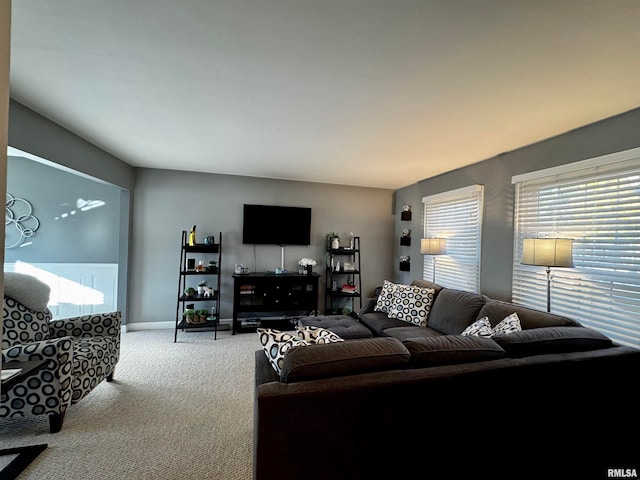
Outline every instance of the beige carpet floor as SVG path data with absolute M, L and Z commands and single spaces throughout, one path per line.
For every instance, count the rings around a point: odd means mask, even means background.
M 184 479 L 249 480 L 252 476 L 252 436 L 254 351 L 260 348 L 256 335 L 249 333 L 233 335 L 229 332 L 219 332 L 217 341 L 213 337 L 213 332 L 178 332 L 178 343 L 173 343 L 173 330 L 128 332 L 122 336 L 121 358 L 112 383 L 103 382 L 83 400 L 68 409 L 62 431 L 50 435 L 46 416 L 18 419 L 0 420 L 0 448 L 47 443 L 49 447 L 20 475 L 19 480 L 132 479 Z

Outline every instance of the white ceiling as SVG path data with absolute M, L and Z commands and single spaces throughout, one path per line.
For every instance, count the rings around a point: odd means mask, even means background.
M 397 188 L 640 106 L 640 0 L 66 0 L 13 0 L 11 97 L 132 165 L 137 166 L 392 188 Z

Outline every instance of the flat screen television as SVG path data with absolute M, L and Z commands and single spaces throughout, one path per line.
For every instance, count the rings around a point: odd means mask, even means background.
M 301 245 L 310 245 L 311 213 L 311 208 L 302 207 L 244 204 L 243 231 L 243 244 Z

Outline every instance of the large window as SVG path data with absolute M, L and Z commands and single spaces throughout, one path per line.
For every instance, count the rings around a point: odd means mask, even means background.
M 484 189 L 482 185 L 473 185 L 468 187 L 423 198 L 424 210 L 424 238 L 444 238 L 446 242 L 446 255 L 424 255 L 423 279 L 434 281 L 434 263 L 435 261 L 435 283 L 451 288 L 474 292 L 480 292 L 480 268 L 483 195 Z
M 546 310 L 547 280 L 545 267 L 538 267 L 521 264 L 523 237 L 556 237 L 573 239 L 573 268 L 552 268 L 551 301 L 551 312 L 568 316 L 600 331 L 619 343 L 640 348 L 640 148 L 564 166 L 514 177 L 513 182 L 516 186 L 516 202 L 513 279 L 513 299 L 516 303 Z

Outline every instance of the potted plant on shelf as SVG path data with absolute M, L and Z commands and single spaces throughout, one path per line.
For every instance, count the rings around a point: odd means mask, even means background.
M 197 290 L 191 287 L 189 287 L 184 290 L 185 297 L 191 297 L 195 295 L 196 291 Z
M 204 287 L 207 286 L 207 282 L 205 281 L 203 281 L 199 283 L 197 287 L 197 291 L 198 295 L 203 295 L 204 293 Z
M 330 232 L 326 234 L 326 250 L 329 251 L 332 249 L 338 249 L 340 246 L 340 234 L 336 232 Z
M 196 310 L 196 315 L 197 313 L 198 321 L 195 323 L 205 323 L 207 319 L 209 313 L 207 309 L 198 309 L 200 310 Z
M 195 323 L 194 320 L 196 312 L 192 309 L 188 309 L 184 311 L 184 317 L 187 323 L 191 324 Z

